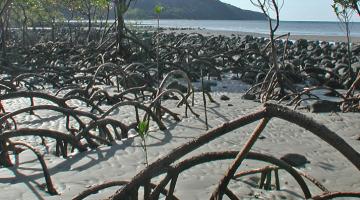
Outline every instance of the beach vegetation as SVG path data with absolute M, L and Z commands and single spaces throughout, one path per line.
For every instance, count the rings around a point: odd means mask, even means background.
M 156 59 L 158 75 L 158 80 L 159 80 L 161 76 L 161 72 L 159 64 L 159 42 L 160 26 L 160 15 L 164 10 L 165 9 L 164 7 L 160 5 L 156 5 L 154 8 L 154 12 L 157 16 L 157 27 L 156 44 Z
M 146 141 L 148 136 L 149 122 L 149 120 L 143 120 L 145 121 L 140 121 L 137 127 L 138 131 L 138 133 L 142 141 L 141 144 L 142 149 L 144 150 L 145 156 L 145 163 L 147 167 L 148 165 L 148 156 L 147 145 Z
M 117 42 L 116 40 L 117 49 L 120 55 L 125 56 L 129 54 L 128 49 L 126 48 L 124 48 L 125 32 L 126 32 L 125 25 L 124 16 L 128 9 L 129 9 L 130 5 L 133 0 L 114 0 L 114 2 L 116 13 L 116 19 L 117 23 L 116 30 L 116 34 Z
M 251 3 L 255 6 L 261 9 L 261 10 L 267 18 L 269 26 L 269 35 L 270 43 L 269 41 L 270 52 L 270 56 L 268 60 L 270 63 L 270 69 L 267 73 L 261 85 L 259 85 L 260 89 L 260 101 L 265 102 L 273 98 L 278 99 L 282 98 L 286 95 L 285 91 L 286 87 L 291 87 L 291 85 L 285 82 L 286 78 L 285 78 L 283 73 L 281 73 L 280 68 L 278 61 L 277 48 L 275 40 L 275 34 L 279 27 L 280 23 L 280 11 L 284 3 L 284 0 L 251 0 Z M 264 49 L 264 54 L 266 49 Z
M 360 4 L 359 0 L 351 0 L 351 5 L 352 7 L 358 14 L 360 17 L 360 13 L 359 4 Z
M 154 9 L 155 14 L 160 15 L 161 11 L 162 13 L 164 9 L 164 7 L 160 5 L 156 5 Z
M 350 86 L 355 79 L 355 74 L 352 68 L 352 60 L 351 39 L 350 24 L 353 14 L 355 13 L 353 0 L 334 0 L 332 7 L 334 11 L 334 12 L 341 23 L 341 27 L 342 27 L 346 34 L 347 46 L 347 56 L 348 56 L 347 60 L 348 66 L 347 73 L 344 78 L 347 82 L 348 82 L 347 87 L 351 87 Z

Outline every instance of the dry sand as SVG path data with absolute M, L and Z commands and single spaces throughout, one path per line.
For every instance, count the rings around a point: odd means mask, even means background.
M 45 156 L 54 183 L 57 189 L 61 194 L 57 196 L 50 196 L 38 186 L 44 184 L 44 180 L 40 165 L 33 154 L 27 150 L 20 154 L 20 166 L 0 169 L 0 199 L 70 199 L 82 191 L 93 185 L 113 180 L 129 180 L 144 168 L 144 153 L 140 147 L 140 140 L 137 136 L 116 143 L 112 146 L 103 146 L 95 150 L 73 155 L 66 159 L 56 157 L 51 154 Z M 360 172 L 338 152 L 323 141 L 309 132 L 285 121 L 273 118 L 262 134 L 265 138 L 255 144 L 253 151 L 269 154 L 279 157 L 287 153 L 298 153 L 306 156 L 310 163 L 299 169 L 314 177 L 331 190 L 336 191 L 360 191 Z M 196 93 L 195 111 L 201 115 L 199 119 L 190 114 L 186 119 L 184 115 L 184 108 L 174 109 L 183 116 L 181 122 L 176 122 L 168 117 L 164 119 L 168 128 L 166 131 L 160 131 L 152 122 L 150 136 L 148 142 L 149 161 L 152 162 L 163 156 L 176 147 L 205 133 L 205 129 L 201 94 Z M 208 115 L 210 127 L 215 127 L 227 121 L 252 112 L 261 107 L 259 103 L 251 101 L 241 100 L 241 94 L 249 87 L 238 81 L 224 81 L 217 84 L 212 95 L 219 104 L 210 103 L 208 109 Z M 181 199 L 208 199 L 214 187 L 225 172 L 229 165 L 230 161 L 223 161 L 211 162 L 197 166 L 181 174 L 174 194 Z M 264 199 L 297 199 L 301 198 L 302 193 L 299 187 L 291 177 L 285 173 L 280 172 L 281 191 L 267 191 L 256 189 L 248 184 L 256 184 L 261 175 L 253 175 L 245 177 L 239 181 L 232 181 L 230 185 L 242 199 L 258 197 Z M 302 111 L 308 116 L 323 124 L 335 132 L 358 151 L 360 151 L 360 141 L 354 139 L 360 135 L 360 113 L 335 113 L 315 114 Z M 229 133 L 205 145 L 189 155 L 195 155 L 203 152 L 224 150 L 239 150 L 249 136 L 256 124 L 252 124 Z M 47 112 L 36 112 L 39 116 L 25 114 L 16 118 L 19 123 L 19 127 L 37 127 L 65 131 L 65 118 L 55 113 Z M 133 108 L 125 107 L 111 115 L 128 123 L 134 120 Z M 23 107 L 29 106 L 28 98 L 9 101 L 5 101 L 5 108 L 10 111 Z M 264 162 L 246 161 L 239 169 L 243 170 L 263 166 Z M 88 199 L 99 199 L 107 197 L 117 189 L 116 187 L 101 192 Z M 176 102 L 168 100 L 164 104 L 169 108 L 173 109 Z M 220 96 L 224 94 L 230 97 L 230 101 L 221 101 Z M 321 192 L 310 184 L 310 188 L 314 195 Z M 86 110 L 85 106 L 74 100 L 73 104 Z M 36 138 L 30 138 L 34 143 Z M 36 105 L 46 102 L 37 102 Z
M 248 32 L 228 31 L 206 30 L 208 29 L 192 29 L 190 30 L 165 30 L 165 32 L 170 33 L 168 32 L 185 33 L 198 33 L 204 35 L 222 35 L 227 36 L 238 35 L 243 36 L 247 35 L 251 35 L 255 37 L 269 37 L 269 35 L 268 34 L 264 34 Z M 338 42 L 345 42 L 347 41 L 345 35 L 343 36 L 333 36 L 313 35 L 291 35 L 291 33 L 289 39 L 292 40 L 305 39 L 311 41 L 319 41 Z M 359 43 L 360 41 L 360 37 L 351 37 L 351 41 L 354 43 Z

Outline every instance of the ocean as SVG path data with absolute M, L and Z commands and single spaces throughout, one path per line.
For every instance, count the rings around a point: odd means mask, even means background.
M 264 34 L 269 34 L 269 26 L 267 21 L 237 20 L 172 20 L 160 19 L 160 26 L 166 28 L 172 27 L 173 28 L 187 28 L 204 29 L 222 31 L 233 31 L 248 32 Z M 339 22 L 331 22 L 293 21 L 281 21 L 280 23 L 279 30 L 275 33 L 280 34 L 285 34 L 289 32 L 293 35 L 310 35 L 333 36 L 345 36 L 345 31 Z M 157 26 L 157 20 L 127 20 L 127 22 L 135 23 L 139 25 L 150 26 Z M 360 22 L 352 22 L 350 25 L 351 32 L 351 36 L 360 37 Z

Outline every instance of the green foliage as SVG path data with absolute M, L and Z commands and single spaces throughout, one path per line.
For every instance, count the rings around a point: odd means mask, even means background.
M 123 16 L 127 11 L 130 5 L 130 3 L 134 0 L 114 0 L 117 13 L 119 15 Z
M 162 10 L 166 9 L 164 7 L 160 5 L 156 5 L 154 9 L 154 13 L 158 15 L 162 12 L 164 11 Z
M 354 73 L 352 70 L 351 63 L 352 58 L 350 34 L 350 29 L 349 24 L 353 15 L 355 11 L 358 11 L 357 4 L 357 0 L 333 0 L 333 2 L 332 6 L 334 11 L 337 16 L 337 17 L 342 24 L 342 26 L 344 29 L 346 33 L 347 43 L 348 66 L 348 77 L 351 81 L 355 78 Z
M 137 127 L 140 138 L 141 136 L 142 142 L 141 144 L 143 149 L 145 153 L 145 164 L 148 165 L 148 157 L 147 148 L 146 139 L 148 135 L 149 120 L 145 120 L 140 122 L 139 123 Z
M 108 6 L 111 2 L 111 0 L 93 0 L 93 5 L 98 7 L 103 8 L 107 7 L 107 4 Z
M 146 138 L 148 134 L 147 130 L 148 131 L 149 122 L 147 121 L 143 121 L 139 122 L 139 123 L 137 127 L 138 128 L 138 132 L 140 136 L 143 140 L 146 139 Z
M 351 0 L 352 5 L 352 9 L 356 11 L 360 17 L 359 3 L 360 4 L 359 0 Z
M 333 2 L 332 7 L 334 11 L 337 16 L 341 21 L 345 19 L 344 18 L 350 19 L 353 14 L 353 13 L 355 9 L 354 5 L 357 5 L 354 0 L 333 0 Z
M 82 15 L 87 17 L 88 13 L 97 10 L 101 10 L 112 4 L 112 0 L 13 0 L 11 5 L 11 9 L 15 12 L 11 12 L 15 15 L 10 17 L 15 21 L 19 19 L 19 15 L 23 15 L 24 11 L 28 18 L 29 18 L 34 22 L 45 22 L 57 20 L 62 20 L 66 18 L 64 10 L 67 10 L 71 12 L 74 12 L 76 16 Z

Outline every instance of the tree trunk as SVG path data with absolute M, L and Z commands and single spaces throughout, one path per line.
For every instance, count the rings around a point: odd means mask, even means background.
M 67 22 L 68 23 L 69 33 L 70 39 L 70 43 L 74 42 L 73 41 L 72 30 L 72 26 L 70 22 L 73 18 L 74 14 L 72 10 L 71 13 L 70 17 Z
M 115 1 L 117 16 L 117 48 L 121 56 L 123 56 L 126 60 L 126 56 L 127 58 L 129 52 L 125 49 L 124 44 L 125 32 L 125 28 L 124 15 L 127 10 L 128 6 L 126 2 L 126 0 L 117 0 Z
M 51 26 L 52 31 L 51 35 L 52 39 L 52 41 L 55 41 L 56 38 L 55 33 L 55 28 L 56 30 L 55 24 L 55 20 L 56 19 L 52 18 L 51 24 L 52 28 Z
M 117 47 L 119 51 L 122 45 L 122 41 L 124 34 L 124 21 L 123 14 L 124 0 L 118 0 L 114 1 L 116 2 L 117 22 Z
M 10 157 L 8 153 L 8 148 L 6 142 L 7 141 L 0 141 L 0 166 L 9 167 L 13 166 L 13 165 L 11 161 Z
M 23 16 L 24 16 L 22 31 L 22 41 L 24 48 L 26 45 L 26 39 L 27 23 L 28 20 L 25 9 L 22 5 L 21 7 L 22 7 Z
M 91 14 L 89 10 L 88 17 L 88 25 L 87 38 L 87 42 L 91 41 L 90 40 L 90 37 L 92 25 Z
M 6 37 L 5 24 L 2 17 L 0 17 L 0 31 L 1 43 L 1 47 L 2 55 L 1 55 L 4 60 L 6 57 Z
M 103 41 L 106 34 L 105 34 L 107 30 L 109 17 L 110 11 L 110 5 L 107 5 L 106 17 L 104 29 L 101 35 L 100 43 L 99 43 L 100 45 Z
M 349 21 L 347 21 L 345 22 L 346 32 L 347 43 L 348 59 L 349 75 L 349 76 L 351 80 L 350 82 L 353 82 L 355 79 L 355 75 L 353 71 L 351 66 L 352 62 L 351 60 L 352 60 L 351 42 L 350 36 L 350 32 Z
M 1 7 L 0 14 L 0 18 L 4 16 L 3 15 L 7 12 L 7 10 L 11 4 L 13 0 L 9 0 L 5 1 L 5 3 L 3 7 L 2 9 Z

